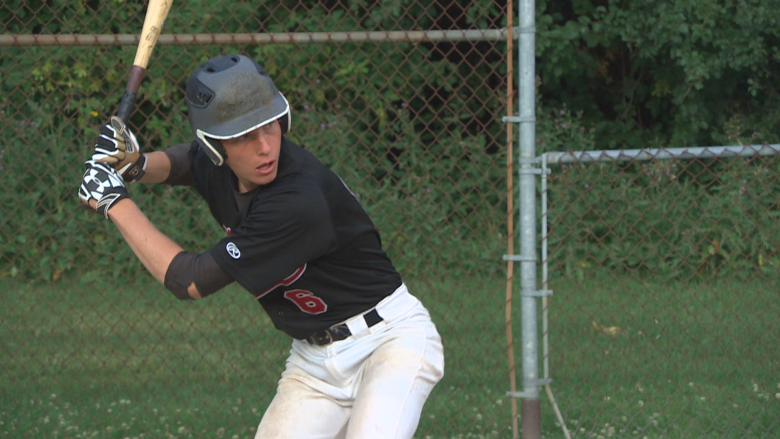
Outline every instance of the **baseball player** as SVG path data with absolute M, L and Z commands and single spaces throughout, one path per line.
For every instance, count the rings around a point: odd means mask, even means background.
M 444 361 L 441 339 L 425 307 L 410 293 L 382 248 L 378 231 L 344 182 L 309 153 L 283 136 L 291 129 L 291 108 L 263 67 L 244 55 L 220 55 L 205 62 L 192 73 L 185 88 L 189 119 L 195 141 L 143 155 L 134 135 L 116 117 L 102 129 L 78 193 L 82 202 L 112 221 L 148 271 L 181 301 L 207 297 L 234 281 L 253 294 L 278 329 L 293 337 L 291 350 L 273 399 L 260 422 L 255 438 L 411 438 L 416 430 L 425 400 L 443 375 Z M 128 195 L 124 181 L 193 186 L 209 205 L 211 213 L 227 234 L 205 253 L 187 252 L 153 226 Z

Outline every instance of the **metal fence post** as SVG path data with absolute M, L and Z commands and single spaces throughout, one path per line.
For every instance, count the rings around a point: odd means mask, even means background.
M 549 378 L 540 379 L 539 370 L 537 298 L 551 295 L 551 291 L 538 289 L 537 275 L 538 259 L 537 255 L 536 188 L 536 177 L 546 171 L 545 167 L 537 168 L 538 159 L 535 150 L 536 128 L 536 119 L 535 28 L 535 0 L 521 0 L 518 11 L 519 17 L 519 68 L 518 75 L 519 117 L 505 117 L 505 121 L 519 124 L 518 186 L 519 190 L 519 229 L 520 253 L 516 255 L 506 255 L 505 259 L 520 263 L 521 328 L 523 387 L 522 392 L 508 392 L 508 397 L 521 398 L 522 435 L 523 439 L 541 439 L 541 424 L 540 387 L 550 382 Z
M 536 129 L 535 108 L 535 0 L 521 0 L 518 10 L 519 37 L 518 54 L 519 65 L 518 80 L 520 122 L 519 133 L 519 197 L 520 219 L 519 223 L 520 253 L 521 300 L 522 318 L 521 326 L 523 387 L 521 408 L 522 424 L 522 438 L 527 439 L 539 439 L 541 435 L 541 412 L 539 394 L 539 383 L 537 317 L 537 279 L 536 216 L 535 133 Z

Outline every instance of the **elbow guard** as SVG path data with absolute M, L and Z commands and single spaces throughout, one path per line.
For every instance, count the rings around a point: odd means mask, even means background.
M 190 300 L 194 299 L 188 294 L 188 288 L 191 282 L 187 282 L 186 268 L 184 266 L 187 262 L 187 252 L 181 252 L 176 255 L 167 269 L 164 281 L 164 285 L 178 300 Z
M 176 255 L 169 266 L 165 276 L 164 285 L 178 300 L 193 300 L 188 291 L 189 286 L 194 284 L 201 298 L 214 293 L 234 281 L 225 271 L 221 269 L 209 253 L 197 254 L 183 251 Z

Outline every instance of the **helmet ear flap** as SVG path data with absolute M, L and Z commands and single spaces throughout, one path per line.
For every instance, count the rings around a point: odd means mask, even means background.
M 204 149 L 207 155 L 216 166 L 222 166 L 225 162 L 226 155 L 224 148 L 219 140 L 211 139 L 210 144 L 211 147 Z
M 286 134 L 290 132 L 291 126 L 291 109 L 281 117 L 278 120 L 280 124 L 281 128 L 282 134 Z
M 203 135 L 203 133 L 199 131 L 197 137 L 201 148 L 214 165 L 221 166 L 225 164 L 226 154 L 224 148 L 220 140 Z

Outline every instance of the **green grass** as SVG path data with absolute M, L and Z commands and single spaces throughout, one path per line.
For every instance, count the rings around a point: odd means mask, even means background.
M 555 380 L 556 397 L 570 428 L 584 437 L 678 438 L 682 437 L 745 438 L 776 437 L 780 435 L 780 304 L 777 285 L 769 281 L 738 282 L 721 280 L 674 285 L 612 279 L 610 283 L 588 282 L 557 285 L 551 312 L 552 375 Z
M 161 287 L 141 280 L 126 288 L 101 288 L 89 281 L 31 286 L 7 280 L 0 282 L 0 438 L 249 438 L 273 395 L 289 346 L 289 338 L 276 330 L 251 296 L 236 287 L 202 301 L 178 302 Z M 746 284 L 725 281 L 674 286 L 613 279 L 607 282 L 553 283 L 550 332 L 552 389 L 573 438 L 766 438 L 780 435 L 780 304 L 777 285 L 765 281 Z M 511 409 L 505 394 L 509 387 L 504 320 L 504 278 L 500 273 L 491 279 L 409 281 L 410 289 L 427 304 L 445 342 L 446 374 L 426 405 L 417 438 L 511 438 Z M 541 391 L 543 437 L 564 438 L 548 399 Z M 516 300 L 514 312 L 517 367 L 520 368 L 520 305 Z

